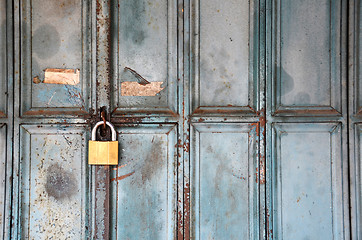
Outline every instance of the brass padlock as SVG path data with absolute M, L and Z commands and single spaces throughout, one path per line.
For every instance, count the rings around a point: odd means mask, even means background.
M 116 132 L 113 125 L 110 122 L 106 121 L 106 124 L 111 128 L 112 134 L 112 141 L 96 141 L 96 133 L 98 126 L 99 126 L 105 123 L 101 121 L 97 123 L 96 124 L 92 130 L 92 140 L 89 140 L 89 154 L 88 163 L 94 165 L 117 165 L 118 163 L 118 141 L 116 141 Z

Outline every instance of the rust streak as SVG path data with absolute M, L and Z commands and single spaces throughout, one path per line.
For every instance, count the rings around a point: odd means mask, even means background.
M 189 230 L 190 222 L 190 190 L 189 183 L 186 183 L 184 189 L 184 229 L 184 235 L 185 239 L 190 239 L 190 228 Z
M 266 156 L 262 155 L 260 157 L 260 184 L 265 184 L 266 180 L 265 171 L 265 157 Z
M 121 165 L 117 167 L 113 168 L 113 170 L 117 170 L 124 167 L 128 165 L 128 163 Z
M 115 178 L 111 179 L 111 183 L 113 181 L 117 181 L 122 180 L 134 174 L 135 172 L 134 170 L 133 172 L 120 176 L 119 176 Z

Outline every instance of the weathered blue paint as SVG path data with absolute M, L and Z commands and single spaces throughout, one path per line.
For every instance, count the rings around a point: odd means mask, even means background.
M 321 235 L 327 239 L 344 239 L 343 206 L 345 201 L 343 192 L 342 183 L 343 175 L 342 168 L 342 130 L 341 125 L 332 123 L 328 124 L 304 123 L 297 124 L 289 123 L 281 124 L 274 124 L 273 133 L 273 148 L 275 151 L 273 155 L 272 171 L 273 187 L 273 234 L 276 239 L 301 239 L 306 238 L 311 239 Z
M 7 101 L 6 97 L 7 87 L 7 60 L 6 62 L 7 54 L 7 42 L 6 33 L 7 27 L 6 23 L 7 15 L 6 1 L 1 1 L 0 4 L 0 117 L 6 117 L 7 109 Z M 0 124 L 0 163 L 1 167 L 0 176 L 0 196 L 2 196 L 0 200 L 0 229 L 4 229 L 4 225 L 6 225 L 5 218 L 6 192 L 6 171 L 7 153 L 6 149 L 7 145 L 7 130 L 8 126 L 1 121 Z M 4 233 L 2 230 L 0 233 L 0 239 L 4 239 Z
M 347 134 L 348 128 L 346 62 L 347 4 L 343 1 L 287 1 L 279 0 L 267 3 L 267 40 L 266 44 L 267 66 L 267 147 L 267 217 L 268 235 L 270 239 L 350 239 L 350 219 L 349 215 Z
M 168 124 L 160 126 L 156 124 L 150 125 L 138 125 L 137 129 L 132 126 L 122 125 L 118 128 L 120 149 L 120 164 L 112 169 L 111 180 L 112 197 L 111 204 L 111 219 L 112 217 L 111 239 L 175 239 L 176 229 L 176 207 L 177 179 L 175 174 L 177 167 L 177 156 L 175 146 L 177 143 L 177 135 L 176 126 Z
M 7 126 L 1 123 L 0 128 L 0 162 L 1 166 L 0 177 L 0 196 L 2 196 L 1 200 L 0 201 L 0 206 L 2 206 L 0 212 L 0 229 L 4 229 L 4 225 L 6 224 L 5 217 L 5 210 L 4 206 L 6 206 L 5 204 L 6 198 L 5 198 L 7 190 L 6 187 L 6 167 L 7 153 L 6 149 L 7 145 Z M 0 233 L 0 238 L 4 240 L 4 233 L 2 230 Z
M 348 58 L 349 66 L 349 120 L 349 136 L 350 178 L 351 219 L 352 239 L 362 239 L 362 140 L 362 89 L 362 50 L 361 46 L 362 36 L 362 18 L 361 14 L 362 10 L 362 6 L 361 1 L 350 1 L 349 8 L 349 46 Z
M 0 163 L 4 166 L 0 172 L 0 233 L 0 239 L 103 238 L 109 234 L 111 239 L 137 238 L 154 239 L 316 239 L 321 237 L 331 239 L 360 239 L 362 218 L 361 157 L 361 108 L 362 104 L 361 75 L 361 2 L 350 1 L 347 17 L 347 2 L 334 0 L 312 1 L 252 1 L 236 0 L 222 1 L 184 0 L 131 1 L 127 0 L 95 2 L 66 0 L 58 1 L 21 0 L 16 2 L 1 0 L 0 8 Z M 120 164 L 111 169 L 111 188 L 108 196 L 108 169 L 87 167 L 86 162 L 90 124 L 99 117 L 92 114 L 101 106 L 106 106 L 112 115 L 110 120 L 116 124 L 120 143 Z M 156 96 L 121 96 L 122 82 L 140 80 L 124 68 L 132 68 L 143 78 L 151 82 L 163 82 L 164 89 Z M 45 68 L 81 69 L 80 84 L 73 86 L 38 83 L 33 77 L 43 80 Z M 347 96 L 347 66 L 349 73 L 349 91 Z M 347 32 L 349 56 L 347 60 Z
M 7 108 L 7 101 L 6 97 L 7 87 L 7 46 L 8 46 L 7 41 L 7 12 L 6 1 L 1 1 L 0 4 L 0 57 L 1 61 L 0 66 L 0 80 L 1 78 L 0 87 L 1 98 L 0 105 L 0 117 L 2 117 L 6 114 Z
M 21 239 L 48 239 L 54 237 L 61 239 L 82 239 L 87 238 L 86 229 L 88 218 L 86 215 L 88 202 L 88 186 L 87 182 L 88 176 L 87 172 L 88 166 L 86 163 L 86 148 L 85 144 L 89 129 L 82 126 L 75 126 L 67 127 L 60 125 L 22 125 L 20 132 L 20 156 L 22 160 L 20 172 L 21 192 L 20 196 L 21 200 Z
M 160 112 L 165 112 L 169 115 L 177 111 L 177 87 L 178 83 L 177 68 L 177 33 L 177 0 L 162 0 L 152 1 L 142 0 L 138 1 L 128 0 L 123 0 L 113 9 L 114 13 L 117 17 L 115 25 L 117 26 L 115 39 L 114 44 L 118 47 L 117 51 L 118 55 L 114 58 L 117 64 L 114 68 L 115 74 L 114 83 L 116 87 L 114 89 L 113 108 L 117 108 L 115 116 L 134 112 L 138 115 L 156 113 L 156 118 L 160 116 Z M 121 96 L 122 82 L 136 82 L 139 80 L 130 72 L 125 69 L 130 68 L 149 82 L 162 82 L 163 90 L 155 96 Z M 145 109 L 140 112 L 139 109 Z
M 90 237 L 91 223 L 90 206 L 92 202 L 89 181 L 91 176 L 87 164 L 87 146 L 89 127 L 87 123 L 93 103 L 94 95 L 95 78 L 91 78 L 91 30 L 94 6 L 85 1 L 57 1 L 44 4 L 44 1 L 8 1 L 14 3 L 14 9 L 8 20 L 14 19 L 14 42 L 10 43 L 14 45 L 14 70 L 15 84 L 8 92 L 14 91 L 14 99 L 8 99 L 14 102 L 14 111 L 10 116 L 15 126 L 11 131 L 14 135 L 14 141 L 10 141 L 14 147 L 14 151 L 8 148 L 14 158 L 13 177 L 11 234 L 7 239 L 64 239 L 68 238 L 85 239 Z M 34 77 L 44 80 L 44 72 L 45 68 L 72 69 L 81 69 L 80 83 L 74 86 L 61 84 L 47 84 L 35 81 Z
M 191 177 L 192 219 L 194 219 L 192 239 L 259 239 L 259 223 L 258 219 L 259 213 L 259 184 L 258 165 L 257 142 L 258 137 L 254 126 L 246 123 L 240 124 L 225 124 L 195 123 L 192 129 L 192 138 Z
M 41 1 L 22 0 L 21 3 L 21 25 L 20 40 L 22 45 L 21 50 L 22 75 L 21 84 L 22 115 L 31 116 L 52 115 L 56 112 L 64 114 L 86 114 L 90 107 L 90 97 L 92 92 L 88 89 L 91 85 L 91 74 L 90 70 L 91 56 L 90 52 L 91 35 L 90 26 L 92 17 L 90 4 L 86 2 L 76 1 L 57 1 L 47 4 Z M 42 82 L 44 79 L 44 71 L 48 68 L 73 69 L 80 69 L 80 83 L 74 86 L 69 85 L 57 84 L 36 83 L 35 78 L 39 78 Z

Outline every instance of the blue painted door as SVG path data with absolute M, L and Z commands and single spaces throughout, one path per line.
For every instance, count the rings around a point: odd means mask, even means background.
M 362 210 L 361 165 L 361 93 L 360 58 L 361 2 L 327 0 L 323 1 L 195 0 L 157 0 L 81 1 L 1 0 L 0 5 L 0 162 L 0 239 L 319 239 L 361 239 Z M 110 167 L 94 167 L 87 164 L 89 133 L 103 105 L 107 111 L 107 119 L 116 125 L 119 144 L 119 165 Z

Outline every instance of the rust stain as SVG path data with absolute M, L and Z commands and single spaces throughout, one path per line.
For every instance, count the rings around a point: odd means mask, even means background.
M 189 183 L 186 183 L 184 189 L 184 238 L 186 239 L 190 239 L 190 188 Z
M 266 223 L 267 235 L 267 239 L 273 239 L 273 233 L 272 229 L 269 229 L 270 223 L 269 225 L 270 219 L 269 209 L 267 207 L 266 209 Z
M 121 176 L 115 177 L 117 178 L 113 178 L 112 177 L 111 182 L 113 181 L 117 181 L 122 180 L 128 177 L 133 175 L 135 172 L 135 171 L 132 172 Z
M 241 176 L 237 176 L 236 174 L 232 173 L 232 176 L 237 178 L 241 180 L 246 180 L 246 178 Z
M 124 167 L 128 165 L 130 163 L 126 163 L 124 164 L 119 166 L 112 169 L 113 170 L 117 170 Z
M 183 147 L 184 151 L 188 153 L 190 149 L 190 144 L 188 140 L 190 139 L 186 139 L 186 140 L 183 145 Z
M 260 136 L 260 133 L 263 136 L 265 136 L 265 131 L 266 121 L 264 108 L 257 112 L 257 116 L 259 116 L 258 122 L 249 124 L 250 126 L 254 126 L 256 131 L 256 135 L 259 136 Z
M 175 145 L 175 148 L 182 148 L 183 147 L 182 142 L 181 138 L 180 140 L 179 138 L 178 141 Z
M 76 85 L 79 83 L 80 71 L 79 69 L 74 69 L 76 70 L 70 69 L 57 69 L 49 68 L 44 70 L 45 72 L 45 77 L 43 83 L 56 84 Z M 33 80 L 34 84 L 35 83 L 34 81 L 35 77 Z
M 150 82 L 146 84 L 144 84 L 136 82 L 122 82 L 121 85 L 121 95 L 124 96 L 154 96 L 164 89 L 165 88 L 161 86 L 163 82 Z
M 41 83 L 41 81 L 38 76 L 35 76 L 33 79 L 33 83 L 37 84 Z
M 178 232 L 177 236 L 178 234 L 178 239 L 184 239 L 183 236 L 183 215 L 181 210 L 179 210 L 178 213 Z M 180 201 L 179 202 L 180 204 Z
M 293 110 L 285 109 L 279 109 L 274 112 L 276 114 L 295 115 L 293 114 L 300 115 L 322 115 L 320 116 L 327 115 L 332 115 L 339 114 L 339 112 L 337 110 L 333 109 L 328 109 L 324 110 L 318 109 L 297 109 Z
M 264 155 L 260 155 L 260 184 L 265 184 L 266 180 L 265 171 L 265 157 Z

